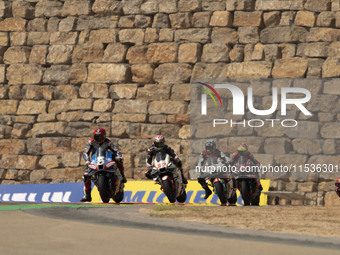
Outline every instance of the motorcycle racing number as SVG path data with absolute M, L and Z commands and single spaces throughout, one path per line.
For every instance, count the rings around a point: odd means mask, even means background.
M 158 168 L 165 167 L 166 166 L 166 162 L 163 162 L 158 164 Z

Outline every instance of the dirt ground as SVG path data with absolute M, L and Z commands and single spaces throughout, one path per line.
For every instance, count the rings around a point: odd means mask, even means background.
M 332 207 L 300 206 L 276 206 L 254 207 L 204 207 L 169 205 L 163 205 L 150 209 L 142 208 L 140 211 L 158 217 L 168 217 L 175 218 L 182 221 L 199 222 L 216 225 L 220 225 L 242 229 L 260 230 L 287 233 L 302 234 L 318 236 L 340 238 L 340 233 L 339 229 L 340 223 L 340 206 Z

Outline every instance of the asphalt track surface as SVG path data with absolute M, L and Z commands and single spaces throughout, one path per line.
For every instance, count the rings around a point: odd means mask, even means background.
M 309 236 L 281 234 L 261 231 L 253 231 L 222 227 L 193 222 L 180 222 L 176 220 L 163 218 L 155 218 L 139 212 L 140 207 L 149 207 L 154 205 L 76 204 L 61 204 L 57 205 L 35 204 L 0 204 L 0 254 L 33 254 L 37 255 L 44 254 L 97 254 L 109 252 L 111 254 L 184 254 L 188 255 L 195 254 L 261 254 L 306 254 L 311 255 L 318 254 L 340 254 L 340 239 L 322 238 Z

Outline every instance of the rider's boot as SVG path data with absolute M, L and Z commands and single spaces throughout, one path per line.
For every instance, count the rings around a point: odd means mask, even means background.
M 124 173 L 124 168 L 123 163 L 117 163 L 118 168 L 122 176 L 122 183 L 126 183 L 127 181 L 127 180 Z
M 92 201 L 91 192 L 91 180 L 89 176 L 85 174 L 83 177 L 84 185 L 84 194 L 85 194 L 83 198 L 79 201 L 82 202 L 90 202 Z
M 212 193 L 212 192 L 208 186 L 209 185 L 206 185 L 202 186 L 205 191 L 205 195 L 204 199 L 210 198 L 209 197 Z
M 90 191 L 86 191 L 84 197 L 79 201 L 82 202 L 91 202 L 92 200 L 91 193 L 91 189 Z
M 262 184 L 259 184 L 258 188 L 261 192 L 263 189 Z
M 125 176 L 123 172 L 122 177 L 122 183 L 126 183 L 127 181 L 126 177 Z
M 188 182 L 183 173 L 183 169 L 180 169 L 181 173 L 182 180 L 184 184 L 188 184 Z

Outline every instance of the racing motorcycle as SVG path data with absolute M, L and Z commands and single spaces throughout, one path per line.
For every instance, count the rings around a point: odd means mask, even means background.
M 186 186 L 187 185 L 183 184 L 181 173 L 180 171 L 175 165 L 168 154 L 164 152 L 160 151 L 161 152 L 157 152 L 153 161 L 153 167 L 150 174 L 153 179 L 156 183 L 161 185 L 161 189 L 167 197 L 170 203 L 176 202 L 176 199 L 180 203 L 184 203 L 187 197 L 186 190 Z
M 94 183 L 96 185 L 103 203 L 108 203 L 111 197 L 116 203 L 120 203 L 124 197 L 124 185 L 122 182 L 122 176 L 119 170 L 115 161 L 114 161 L 112 152 L 110 152 L 103 148 L 99 148 L 96 153 L 91 156 L 91 162 L 88 166 L 89 170 L 89 176 Z
M 254 206 L 258 206 L 260 201 L 260 195 L 261 191 L 258 189 L 257 185 L 258 171 L 258 167 L 253 165 L 248 161 L 247 157 L 242 155 L 243 156 L 240 156 L 237 163 L 236 164 L 236 180 L 238 188 L 242 196 L 243 201 L 245 206 L 253 205 Z
M 206 166 L 210 166 L 210 169 L 213 169 L 213 171 L 209 172 L 209 176 L 205 178 L 207 183 L 209 186 L 209 181 L 211 181 L 213 188 L 214 193 L 217 195 L 220 200 L 221 204 L 222 205 L 226 205 L 227 202 L 232 205 L 236 204 L 237 200 L 235 180 L 232 174 L 228 172 L 222 172 L 217 170 L 220 169 L 224 169 L 222 168 L 226 166 L 217 160 L 219 159 L 214 159 L 213 157 L 209 157 L 206 162 Z M 218 163 L 216 164 L 217 161 Z M 228 168 L 223 168 L 226 169 Z
M 235 205 L 237 201 L 236 188 L 234 185 L 233 179 L 231 178 L 215 178 L 213 181 L 213 185 L 215 194 L 219 197 L 221 204 L 224 205 L 228 202 L 231 205 Z

